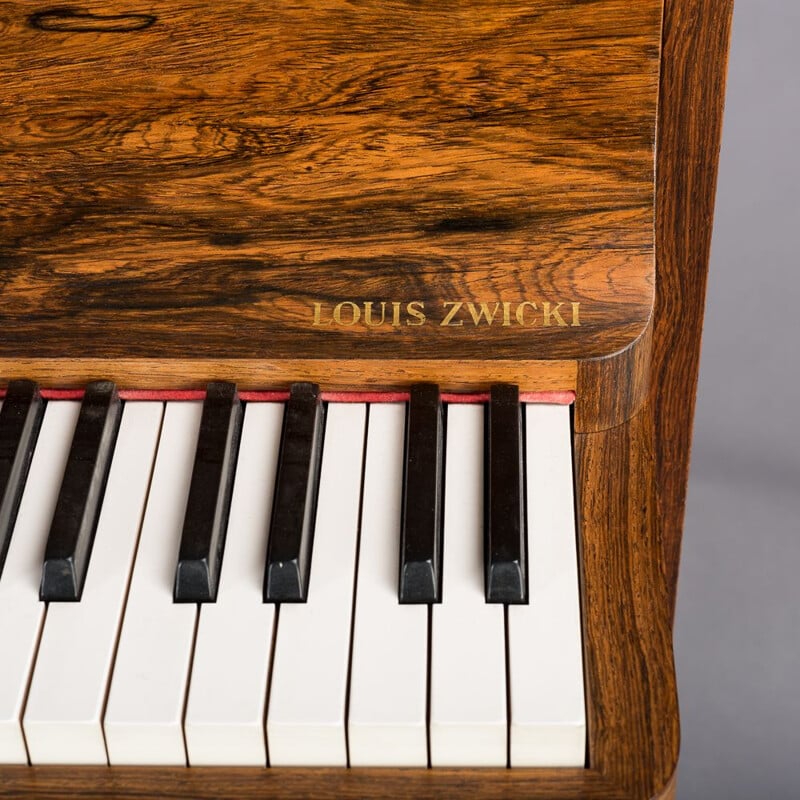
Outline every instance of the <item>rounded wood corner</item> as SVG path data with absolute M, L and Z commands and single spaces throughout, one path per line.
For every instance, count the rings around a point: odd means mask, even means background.
M 675 800 L 677 788 L 677 779 L 678 771 L 676 762 L 675 768 L 670 776 L 663 786 L 653 796 L 651 800 Z
M 615 427 L 631 419 L 640 408 L 647 397 L 650 385 L 650 371 L 652 336 L 652 316 L 642 332 L 630 345 L 611 355 L 600 358 L 578 361 L 575 413 L 575 429 L 577 433 L 592 433 Z

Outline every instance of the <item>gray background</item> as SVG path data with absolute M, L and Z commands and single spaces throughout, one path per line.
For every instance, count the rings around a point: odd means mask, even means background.
M 682 723 L 682 746 L 678 788 L 679 800 L 727 798 L 800 798 L 800 385 L 798 365 L 800 346 L 800 245 L 800 0 L 736 0 L 727 98 L 690 483 L 677 608 L 675 640 Z

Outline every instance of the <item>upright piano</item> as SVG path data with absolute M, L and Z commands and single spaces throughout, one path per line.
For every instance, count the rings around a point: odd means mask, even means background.
M 722 111 L 731 0 L 373 0 L 229 0 L 82 0 L 66 6 L 11 0 L 0 5 L 0 384 L 0 797 L 391 797 L 668 798 L 674 796 L 679 737 L 672 626 Z

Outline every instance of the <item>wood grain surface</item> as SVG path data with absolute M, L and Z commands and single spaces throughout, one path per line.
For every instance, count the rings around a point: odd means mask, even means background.
M 0 4 L 3 57 L 0 63 L 0 190 L 5 200 L 0 211 L 0 358 L 111 359 L 264 359 L 266 372 L 280 359 L 362 359 L 365 384 L 374 383 L 376 359 L 441 359 L 445 366 L 442 382 L 457 378 L 463 360 L 490 371 L 494 359 L 571 360 L 615 354 L 638 337 L 650 318 L 654 294 L 654 147 L 662 1 L 473 0 L 469 3 L 353 0 L 202 3 L 173 0 L 87 1 L 67 9 L 27 1 Z M 448 303 L 464 304 L 447 325 Z
M 151 389 L 155 390 L 204 388 L 209 381 L 235 379 L 242 390 L 281 389 L 296 381 L 318 382 L 326 391 L 349 391 L 356 387 L 379 390 L 402 389 L 419 382 L 435 382 L 452 391 L 481 391 L 494 382 L 509 382 L 523 387 L 535 385 L 538 391 L 568 391 L 574 389 L 577 379 L 577 363 L 573 361 L 494 360 L 489 371 L 483 365 L 471 362 L 462 363 L 458 372 L 443 381 L 442 377 L 452 365 L 444 359 L 353 360 L 349 359 L 178 359 L 44 359 L 18 358 L 0 362 L 0 373 L 11 379 L 19 377 L 38 381 L 43 386 L 63 388 L 81 388 L 94 379 L 114 380 L 121 389 Z
M 664 57 L 660 95 L 660 115 L 657 169 L 657 294 L 651 374 L 652 395 L 659 445 L 656 478 L 661 489 L 658 522 L 664 549 L 664 565 L 673 611 L 676 595 L 692 432 L 721 134 L 733 0 L 669 0 L 665 7 L 664 34 Z
M 585 359 L 578 361 L 576 380 L 575 431 L 585 433 L 602 430 L 616 426 L 631 418 L 639 409 L 648 396 L 651 385 L 650 365 L 652 358 L 652 325 L 648 325 L 640 337 L 623 351 L 605 358 Z

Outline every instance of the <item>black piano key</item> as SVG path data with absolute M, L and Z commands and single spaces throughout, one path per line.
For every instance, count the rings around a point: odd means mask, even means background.
M 242 407 L 234 383 L 216 382 L 208 385 L 204 403 L 174 583 L 174 601 L 195 603 L 212 602 L 216 599 L 228 521 L 233 483 L 242 425 Z
M 264 602 L 305 602 L 307 597 L 324 425 L 324 409 L 317 384 L 297 383 L 292 385 L 285 411 L 267 552 L 263 596 Z
M 524 472 L 522 434 L 522 420 L 518 387 L 510 385 L 494 385 L 491 390 L 487 426 L 485 555 L 485 593 L 487 602 L 496 603 L 523 604 L 527 602 L 527 573 L 523 483 Z
M 122 412 L 122 407 L 114 382 L 99 381 L 89 384 L 85 392 L 58 497 L 46 547 L 40 589 L 40 599 L 44 601 L 78 601 L 82 592 L 99 514 Z
M 34 448 L 36 444 L 44 410 L 44 404 L 36 384 L 30 381 L 19 380 L 9 383 L 0 414 L 0 576 L 3 570 L 12 532 L 16 519 Z
M 438 603 L 441 599 L 441 582 L 442 534 L 441 521 L 443 466 L 443 412 L 438 386 L 431 384 L 419 384 L 412 387 L 407 417 L 405 466 L 402 515 L 399 584 L 399 603 Z

